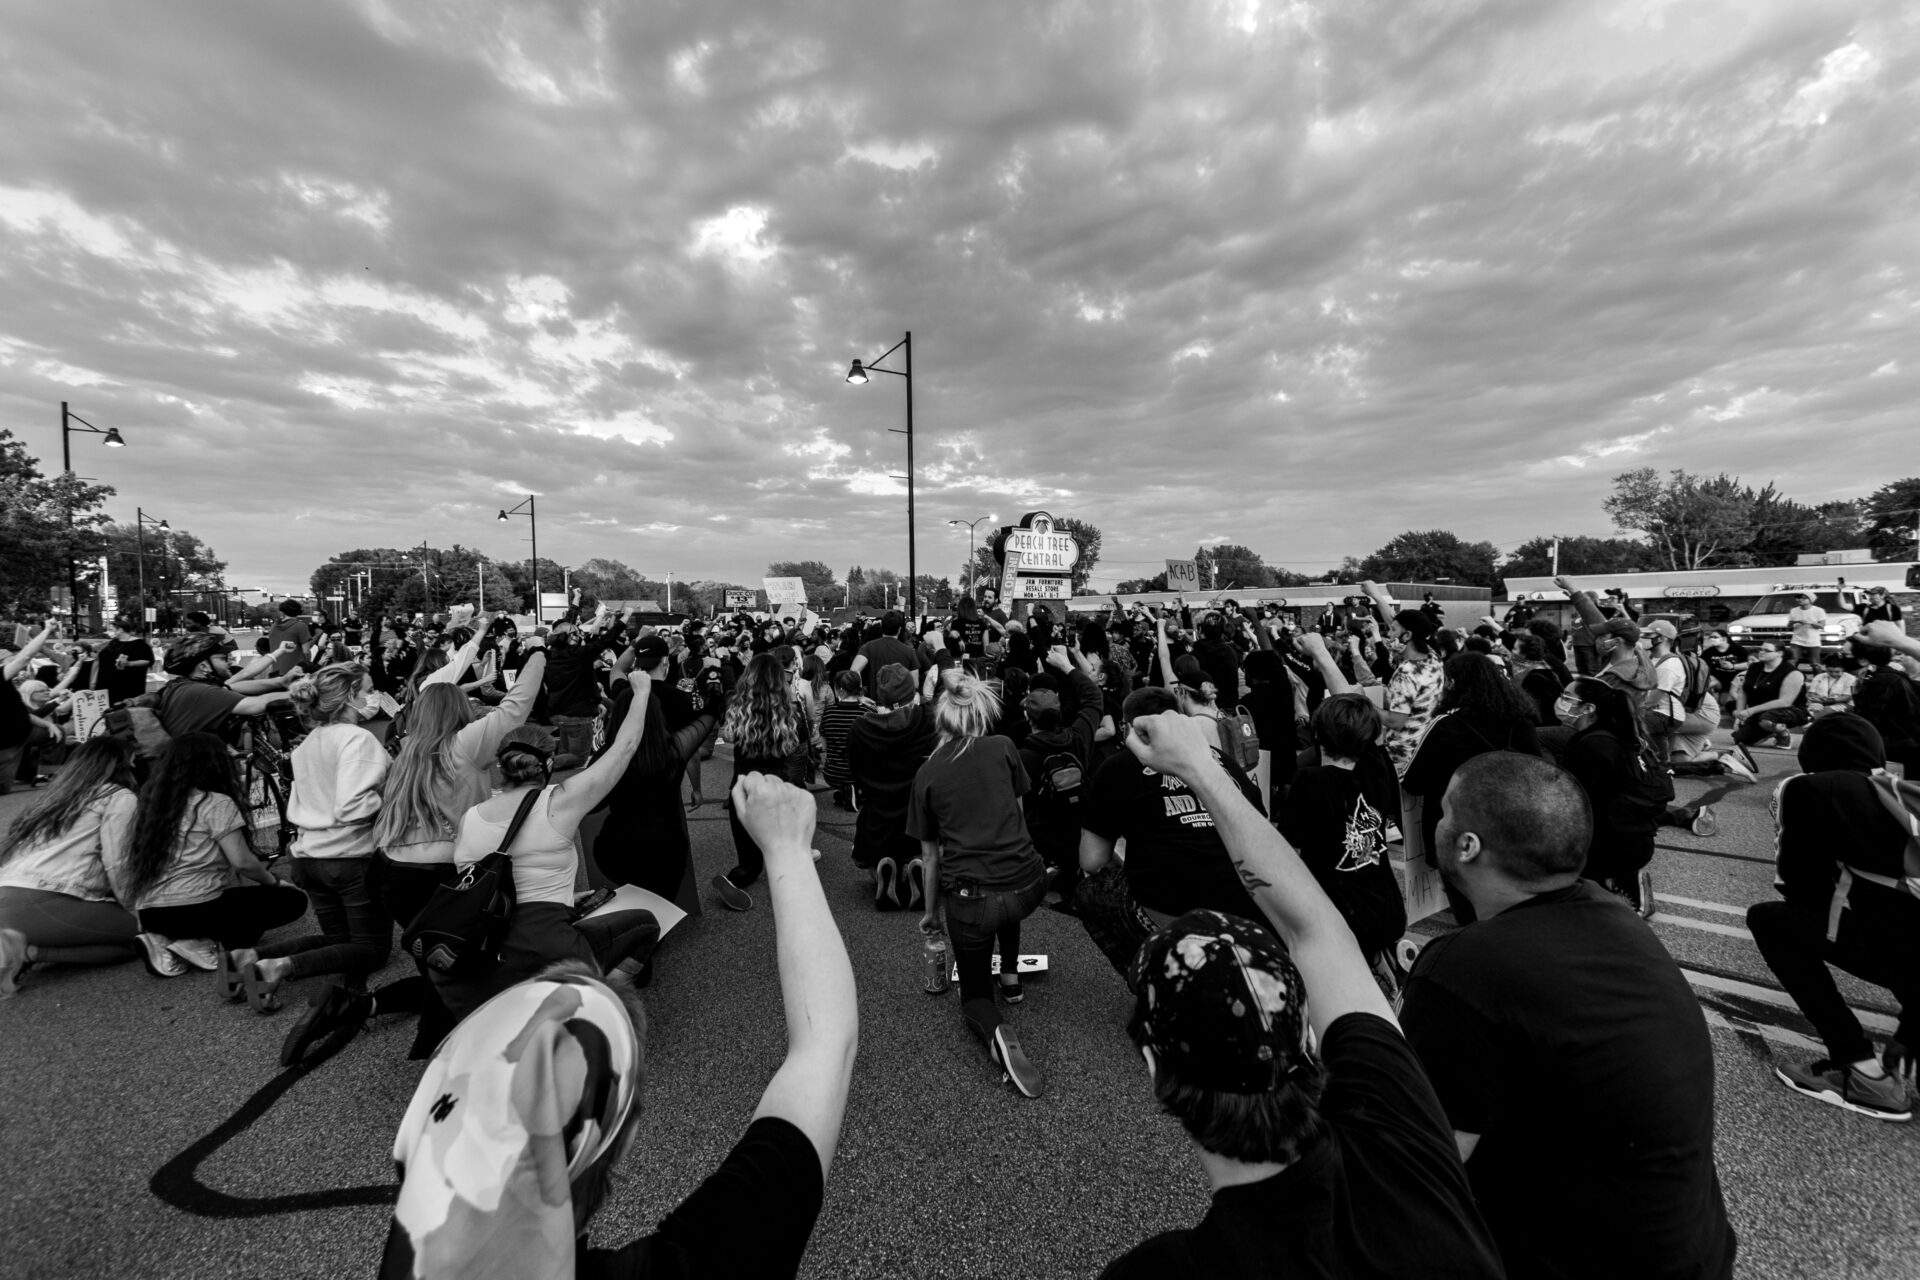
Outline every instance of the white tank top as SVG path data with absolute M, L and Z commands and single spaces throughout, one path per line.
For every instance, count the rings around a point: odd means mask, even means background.
M 550 804 L 555 787 L 544 787 L 508 852 L 513 861 L 515 889 L 520 903 L 547 902 L 572 905 L 579 859 L 571 832 L 560 832 L 551 821 Z M 524 790 L 498 795 L 464 813 L 453 860 L 463 868 L 498 850 L 500 841 L 524 797 Z

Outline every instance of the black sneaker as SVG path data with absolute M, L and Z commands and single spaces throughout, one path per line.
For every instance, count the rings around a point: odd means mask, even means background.
M 1016 1005 L 1022 1002 L 1024 998 L 1023 988 L 1017 977 L 1013 982 L 996 981 L 1000 996 L 1010 1005 Z
M 1034 1098 L 1041 1096 L 1045 1088 L 1044 1076 L 1024 1054 L 1011 1024 L 1002 1021 L 993 1031 L 989 1044 L 993 1060 L 1002 1067 L 1008 1081 L 1025 1097 Z

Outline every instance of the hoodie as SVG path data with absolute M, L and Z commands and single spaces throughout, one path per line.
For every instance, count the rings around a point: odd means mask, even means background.
M 1884 766 L 1884 746 L 1877 729 L 1858 715 L 1840 712 L 1814 721 L 1805 732 L 1798 756 L 1803 773 L 1787 778 L 1776 790 L 1773 803 L 1776 825 L 1776 887 L 1791 904 L 1826 907 L 1833 899 L 1844 867 L 1895 881 L 1903 875 L 1908 833 L 1884 806 L 1872 774 Z M 1854 879 L 1850 893 L 1898 892 L 1873 883 Z
M 930 709 L 916 699 L 912 704 L 884 712 L 876 711 L 855 722 L 847 733 L 847 754 L 859 803 L 853 856 L 856 865 L 871 867 L 882 857 L 916 856 L 917 844 L 907 853 L 906 823 L 914 777 L 933 750 L 935 738 Z
M 1093 738 L 1105 709 L 1098 684 L 1077 668 L 1067 674 L 1071 695 L 1062 702 L 1063 724 L 1052 730 L 1031 729 L 1019 747 L 1019 758 L 1033 787 L 1022 797 L 1029 834 L 1045 860 L 1052 865 L 1069 865 L 1077 855 L 1080 826 L 1080 805 L 1084 803 L 1086 783 L 1092 776 Z M 1069 806 L 1043 794 L 1044 761 L 1050 756 L 1063 753 L 1073 756 L 1082 768 L 1081 798 Z

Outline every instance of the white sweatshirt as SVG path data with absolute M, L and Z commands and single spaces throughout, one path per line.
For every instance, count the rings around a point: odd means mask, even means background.
M 375 851 L 371 827 L 381 805 L 380 789 L 391 760 L 374 735 L 357 724 L 331 724 L 312 730 L 292 754 L 294 778 L 288 804 L 288 819 L 300 829 L 292 850 L 296 856 L 312 858 L 370 857 Z

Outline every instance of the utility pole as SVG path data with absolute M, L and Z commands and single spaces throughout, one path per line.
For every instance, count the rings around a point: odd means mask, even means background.
M 1552 542 L 1552 576 L 1559 577 L 1559 560 L 1560 540 L 1556 535 Z

